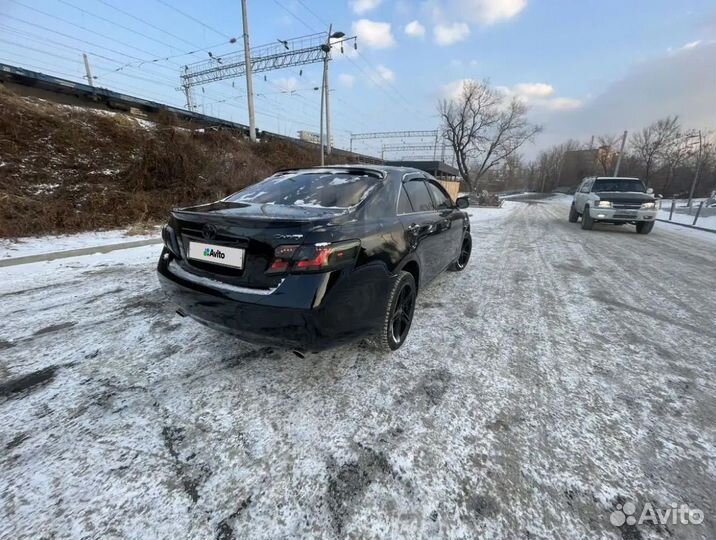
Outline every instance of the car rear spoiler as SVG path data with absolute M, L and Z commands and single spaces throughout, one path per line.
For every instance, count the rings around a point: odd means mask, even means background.
M 371 176 L 376 178 L 383 179 L 386 177 L 386 173 L 378 169 L 370 168 L 366 167 L 345 165 L 346 166 L 328 166 L 306 167 L 298 167 L 279 169 L 274 172 L 274 175 L 301 171 L 322 170 L 335 170 L 345 174 L 351 174 Z

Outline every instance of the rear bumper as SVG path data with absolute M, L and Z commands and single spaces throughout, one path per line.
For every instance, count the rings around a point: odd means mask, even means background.
M 625 222 L 654 221 L 657 214 L 657 209 L 649 210 L 640 209 L 634 210 L 607 208 L 589 208 L 590 217 L 594 220 L 598 221 L 617 222 Z
M 385 271 L 367 270 L 363 268 L 331 273 L 307 275 L 289 275 L 275 289 L 254 291 L 195 276 L 181 269 L 176 261 L 166 260 L 162 254 L 157 269 L 160 285 L 171 301 L 187 315 L 208 327 L 235 335 L 241 339 L 253 343 L 315 351 L 352 341 L 372 332 L 380 327 L 393 276 Z

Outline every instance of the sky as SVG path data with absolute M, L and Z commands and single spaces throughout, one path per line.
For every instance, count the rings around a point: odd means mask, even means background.
M 716 129 L 716 5 L 710 0 L 248 0 L 249 30 L 252 47 L 328 30 L 328 25 L 357 39 L 357 51 L 350 42 L 333 48 L 329 69 L 331 118 L 335 145 L 348 148 L 351 133 L 400 130 L 432 130 L 438 127 L 437 101 L 457 94 L 464 80 L 483 80 L 528 103 L 530 120 L 543 126 L 543 132 L 523 152 L 528 158 L 541 149 L 569 138 L 587 141 L 589 137 L 637 130 L 659 118 L 677 114 L 687 128 Z M 95 85 L 181 107 L 186 105 L 178 74 L 188 64 L 243 52 L 240 1 L 133 0 L 0 0 L 0 61 L 80 82 L 85 74 L 82 53 L 87 52 Z M 257 128 L 294 136 L 298 130 L 319 131 L 321 63 L 254 75 Z M 248 124 L 245 79 L 212 82 L 194 89 L 194 100 L 199 112 Z M 355 141 L 354 150 L 380 155 L 382 141 Z M 425 151 L 406 151 L 403 156 L 424 155 Z

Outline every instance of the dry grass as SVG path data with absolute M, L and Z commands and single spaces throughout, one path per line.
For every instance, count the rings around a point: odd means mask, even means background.
M 161 118 L 168 123 L 147 129 L 130 116 L 64 106 L 36 99 L 18 97 L 0 86 L 0 237 L 10 237 L 100 229 L 164 221 L 171 207 L 219 199 L 270 174 L 278 168 L 315 165 L 319 155 L 287 142 L 273 141 L 251 144 L 239 135 L 224 131 L 194 131 L 175 127 L 172 117 Z

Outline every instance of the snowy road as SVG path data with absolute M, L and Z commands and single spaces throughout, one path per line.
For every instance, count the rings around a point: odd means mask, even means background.
M 154 272 L 157 246 L 0 269 L 1 326 L 0 331 L 0 538 L 266 539 L 289 538 L 716 538 L 716 242 L 657 224 L 651 236 L 637 235 L 629 228 L 599 226 L 589 232 L 567 222 L 567 206 L 561 199 L 512 204 L 472 223 L 476 250 L 466 272 L 445 274 L 421 294 L 409 342 L 393 356 L 380 356 L 361 343 L 300 359 L 291 353 L 248 345 L 175 316 L 160 294 Z M 609 514 L 626 501 L 661 509 L 683 504 L 706 514 L 702 524 L 613 526 Z

